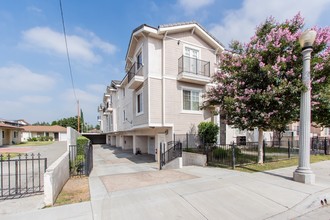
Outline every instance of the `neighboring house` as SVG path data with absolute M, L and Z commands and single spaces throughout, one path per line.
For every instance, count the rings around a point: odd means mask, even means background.
M 330 128 L 325 128 L 313 126 L 313 124 L 312 123 L 310 130 L 310 136 L 313 137 L 325 137 L 330 138 Z M 294 140 L 299 140 L 299 127 L 300 123 L 299 122 L 295 122 L 291 124 L 287 127 L 288 132 L 286 133 L 290 133 L 293 136 Z
M 31 125 L 29 126 L 25 126 L 21 127 L 25 130 L 22 131 L 22 141 L 27 141 L 29 138 L 36 137 L 46 136 L 53 137 L 55 141 L 66 141 L 67 139 L 67 129 L 64 127 L 58 125 L 50 126 L 35 126 Z
M 199 109 L 203 102 L 202 96 L 211 84 L 211 77 L 216 72 L 219 55 L 224 49 L 223 45 L 212 36 L 202 27 L 197 23 L 191 22 L 166 25 L 162 25 L 156 28 L 144 24 L 133 30 L 126 55 L 126 76 L 120 81 L 112 80 L 103 97 L 103 103 L 97 108 L 100 114 L 98 118 L 102 132 L 107 134 L 107 144 L 133 150 L 134 154 L 138 148 L 144 153 L 155 154 L 155 148 L 161 142 L 172 141 L 173 134 L 184 134 L 203 121 L 219 122 L 218 116 L 214 116 L 213 109 Z
M 0 122 L 0 146 L 6 145 L 17 144 L 21 142 L 21 133 L 23 129 L 21 127 L 9 125 L 4 123 Z
M 13 120 L 0 119 L 0 124 L 2 121 L 2 123 L 14 126 L 18 126 L 18 127 L 30 125 L 30 124 L 23 119 Z

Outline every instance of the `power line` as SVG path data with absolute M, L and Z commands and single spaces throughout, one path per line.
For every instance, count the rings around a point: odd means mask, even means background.
M 59 0 L 61 14 L 62 22 L 63 31 L 65 42 L 67 58 L 68 62 L 70 75 L 71 79 L 71 82 L 72 86 L 75 99 L 78 104 L 78 100 L 76 95 L 74 83 L 72 71 L 70 58 L 69 53 L 67 41 L 66 31 L 65 26 L 64 17 L 63 13 L 62 4 L 61 0 Z

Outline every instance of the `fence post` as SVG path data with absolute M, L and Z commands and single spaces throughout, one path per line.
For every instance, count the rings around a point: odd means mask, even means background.
M 15 193 L 17 196 L 18 192 L 18 162 L 19 161 L 15 160 Z M 10 179 L 10 176 L 9 177 Z
M 235 145 L 233 142 L 231 146 L 232 148 L 232 169 L 235 169 L 235 161 L 236 163 L 235 158 Z
M 163 169 L 162 168 L 162 160 L 163 162 L 162 153 L 162 143 L 160 143 L 159 152 L 158 151 L 159 155 L 159 170 Z
M 266 160 L 266 144 L 264 139 L 263 141 L 263 162 L 267 161 Z
M 288 140 L 288 158 L 291 158 L 290 152 L 291 154 L 290 149 L 290 140 Z
M 328 151 L 327 146 L 327 140 L 325 136 L 324 141 L 324 154 L 327 155 L 328 154 L 327 149 Z

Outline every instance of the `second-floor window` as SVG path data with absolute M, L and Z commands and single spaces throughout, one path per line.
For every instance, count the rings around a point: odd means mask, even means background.
M 136 113 L 138 114 L 142 114 L 143 112 L 143 95 L 142 91 L 141 91 L 137 93 L 136 98 Z
M 191 73 L 195 73 L 196 74 L 200 68 L 199 60 L 198 60 L 200 55 L 200 51 L 199 50 L 188 47 L 185 47 L 184 52 L 185 57 L 184 62 L 184 69 L 189 72 Z
M 140 51 L 137 56 L 137 70 L 138 70 L 142 67 L 143 63 L 142 51 Z
M 200 92 L 196 90 L 188 90 L 184 89 L 183 92 L 183 110 L 192 111 L 199 111 L 199 100 Z
M 126 119 L 126 113 L 124 109 L 123 111 L 123 120 L 125 123 Z

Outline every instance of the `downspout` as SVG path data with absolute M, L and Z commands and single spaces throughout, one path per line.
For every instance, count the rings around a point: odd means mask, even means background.
M 166 31 L 162 40 L 162 125 L 165 126 L 165 38 L 167 37 L 167 33 Z

